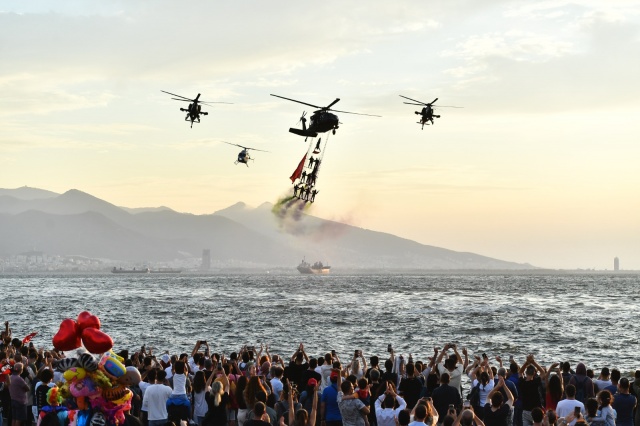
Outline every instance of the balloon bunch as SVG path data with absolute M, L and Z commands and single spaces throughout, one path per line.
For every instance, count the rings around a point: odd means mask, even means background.
M 77 320 L 67 318 L 61 322 L 59 330 L 53 338 L 53 344 L 55 348 L 61 351 L 69 351 L 78 348 L 83 345 L 90 353 L 99 354 L 110 350 L 113 346 L 113 341 L 110 336 L 100 330 L 101 324 L 99 318 L 87 311 L 83 311 L 78 315 Z
M 142 378 L 136 367 L 124 367 L 122 358 L 112 352 L 113 342 L 109 336 L 100 330 L 100 320 L 95 316 L 86 311 L 79 314 L 77 320 L 66 319 L 61 322 L 60 329 L 53 339 L 54 347 L 59 350 L 67 351 L 78 348 L 82 343 L 87 350 L 79 349 L 76 357 L 68 357 L 56 362 L 56 369 L 64 374 L 65 381 L 56 392 L 58 405 L 50 404 L 50 407 L 40 413 L 38 426 L 47 426 L 41 423 L 51 411 L 59 418 L 66 417 L 65 425 L 73 426 L 123 425 L 126 412 L 131 409 L 131 401 L 133 394 L 129 387 L 138 384 Z

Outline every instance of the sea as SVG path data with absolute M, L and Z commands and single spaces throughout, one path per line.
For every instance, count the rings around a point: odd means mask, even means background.
M 15 338 L 37 331 L 34 345 L 49 347 L 61 321 L 86 310 L 100 317 L 103 331 L 114 339 L 114 350 L 138 350 L 142 344 L 155 348 L 155 353 L 190 353 L 197 340 L 208 340 L 212 351 L 229 354 L 244 345 L 255 346 L 268 345 L 271 353 L 290 357 L 301 342 L 310 356 L 319 356 L 335 349 L 343 360 L 349 360 L 355 350 L 361 350 L 366 358 L 372 355 L 386 356 L 389 343 L 397 353 L 423 360 L 432 355 L 435 348 L 450 343 L 467 348 L 470 354 L 500 355 L 505 361 L 511 355 L 522 361 L 526 355 L 532 354 L 545 366 L 557 361 L 584 362 L 596 371 L 605 366 L 620 369 L 624 375 L 632 375 L 640 366 L 640 274 L 590 273 L 486 273 L 380 274 L 364 275 L 339 273 L 323 276 L 263 272 L 205 275 L 177 274 L 24 275 L 0 275 L 2 294 L 0 321 L 9 321 Z

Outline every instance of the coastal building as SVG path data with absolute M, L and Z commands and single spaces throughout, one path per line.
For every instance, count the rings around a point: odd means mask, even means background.
M 619 269 L 619 259 L 618 257 L 614 257 L 614 271 L 619 271 L 620 267 Z

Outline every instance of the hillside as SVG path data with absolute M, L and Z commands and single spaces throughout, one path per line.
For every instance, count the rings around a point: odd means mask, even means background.
M 386 233 L 378 232 L 302 214 L 298 219 L 284 223 L 273 214 L 271 204 L 267 203 L 253 209 L 240 202 L 210 215 L 195 215 L 176 212 L 165 207 L 137 209 L 122 208 L 78 190 L 70 190 L 62 194 L 30 188 L 0 189 L 0 256 L 10 256 L 33 250 L 42 251 L 52 255 L 76 255 L 127 262 L 177 262 L 200 258 L 203 249 L 210 249 L 214 264 L 253 267 L 281 267 L 292 268 L 303 256 L 312 261 L 321 260 L 337 268 L 418 269 L 531 269 L 531 266 L 495 259 L 472 253 L 459 252 L 422 244 Z

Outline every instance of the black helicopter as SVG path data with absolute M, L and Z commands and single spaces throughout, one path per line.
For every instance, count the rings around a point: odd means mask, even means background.
M 199 92 L 195 99 L 190 99 L 180 95 L 175 94 L 162 90 L 160 91 L 169 94 L 173 96 L 177 96 L 179 98 L 171 98 L 179 101 L 191 102 L 187 108 L 180 108 L 180 110 L 187 113 L 184 121 L 191 121 L 191 129 L 194 122 L 200 123 L 200 115 L 208 115 L 208 112 L 201 111 L 201 105 L 222 104 L 231 104 L 227 102 L 206 102 L 198 100 L 201 95 Z
M 307 103 L 292 99 L 277 95 L 271 94 L 271 96 L 280 98 L 316 108 L 318 108 L 309 118 L 310 122 L 307 128 L 306 123 L 307 119 L 305 118 L 306 112 L 303 112 L 300 121 L 302 124 L 302 129 L 290 128 L 289 132 L 306 137 L 316 137 L 319 133 L 323 133 L 331 130 L 334 135 L 340 124 L 337 115 L 330 113 L 329 111 L 351 114 L 379 117 L 381 116 L 375 115 L 358 113 L 336 110 L 330 108 L 337 103 L 341 99 L 337 98 L 326 107 L 321 107 Z
M 434 114 L 434 109 L 433 104 L 439 99 L 437 98 L 429 103 L 425 103 L 402 95 L 398 95 L 401 97 L 415 102 L 417 103 L 404 102 L 405 104 L 414 105 L 422 105 L 424 106 L 420 112 L 416 111 L 414 114 L 421 115 L 420 121 L 417 123 L 422 125 L 422 129 L 424 129 L 424 124 L 429 125 L 429 120 L 433 126 L 434 122 L 433 118 L 440 118 L 440 115 Z M 439 107 L 462 108 L 464 107 L 450 106 L 437 106 Z
M 246 165 L 248 168 L 248 161 L 250 160 L 254 160 L 250 157 L 249 150 L 251 150 L 265 152 L 270 152 L 268 151 L 263 150 L 247 147 L 240 145 L 223 141 L 225 143 L 236 146 L 242 148 L 242 152 L 238 153 L 237 160 L 233 163 L 235 164 L 242 163 Z

